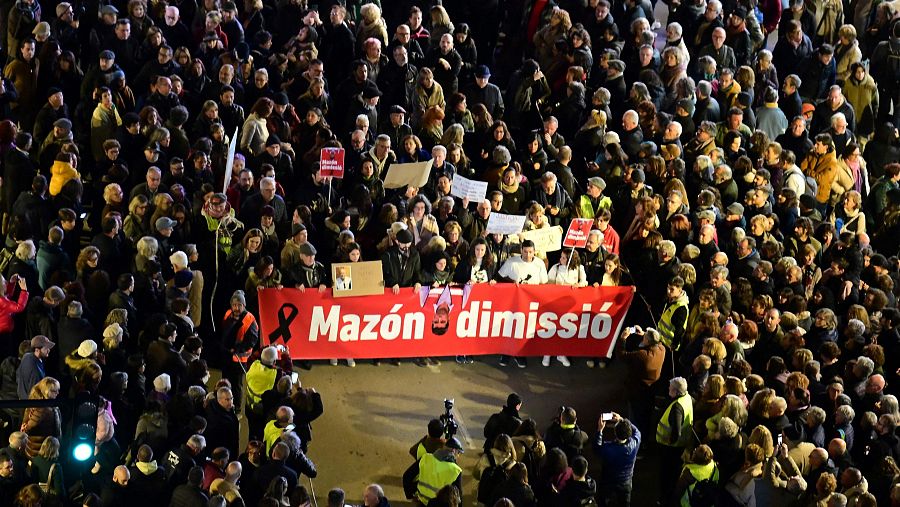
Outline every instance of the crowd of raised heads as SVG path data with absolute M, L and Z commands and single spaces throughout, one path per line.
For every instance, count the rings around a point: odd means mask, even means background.
M 312 499 L 297 475 L 315 476 L 311 422 L 324 412 L 320 393 L 293 378 L 290 357 L 260 341 L 258 291 L 269 288 L 331 289 L 333 263 L 382 260 L 386 289 L 505 283 L 636 287 L 636 294 L 613 360 L 545 355 L 534 368 L 627 368 L 617 407 L 584 433 L 572 407 L 564 407 L 545 434 L 512 397 L 485 431 L 486 445 L 474 478 L 455 464 L 460 442 L 430 430 L 403 479 L 407 497 L 430 507 L 458 507 L 464 482 L 478 479 L 478 502 L 491 507 L 630 505 L 634 468 L 648 467 L 645 492 L 665 505 L 898 506 L 900 319 L 897 303 L 900 275 L 900 8 L 892 2 L 824 0 L 671 0 L 664 6 L 648 0 L 323 1 L 215 0 L 81 2 L 14 0 L 0 6 L 0 166 L 3 245 L 0 251 L 0 400 L 99 399 L 94 452 L 85 462 L 72 461 L 69 405 L 1 409 L 0 503 L 22 506 L 304 506 Z M 491 214 L 525 215 L 523 233 L 588 218 L 594 225 L 584 248 L 544 252 L 522 236 L 486 232 Z M 392 164 L 432 161 L 422 187 L 384 188 Z M 323 176 L 319 162 L 322 148 L 344 148 L 344 177 Z M 478 203 L 453 195 L 456 177 L 488 183 Z M 527 358 L 459 356 L 454 360 L 526 367 Z M 383 489 L 375 483 L 362 493 L 365 507 L 388 507 Z M 251 443 L 238 449 L 239 423 L 248 425 Z M 328 494 L 329 507 L 342 507 L 345 495 L 337 489 Z M 433 367 L 439 358 L 418 358 L 415 364 Z

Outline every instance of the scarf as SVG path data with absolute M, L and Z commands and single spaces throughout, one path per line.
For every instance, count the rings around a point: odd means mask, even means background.
M 518 192 L 519 188 L 519 180 L 517 179 L 510 186 L 501 181 L 499 184 L 500 191 L 504 194 L 514 194 Z
M 853 186 L 855 191 L 862 193 L 862 184 L 861 169 L 861 165 L 858 159 L 854 162 L 851 162 L 848 160 L 845 161 L 846 165 L 850 168 L 853 181 Z
M 300 267 L 307 280 L 310 288 L 318 287 L 321 282 L 318 275 L 316 268 L 316 263 L 312 266 L 307 266 L 301 262 Z

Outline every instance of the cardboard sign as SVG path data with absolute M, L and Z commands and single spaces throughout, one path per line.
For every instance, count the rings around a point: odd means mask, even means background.
M 384 290 L 384 281 L 381 261 L 368 261 L 370 262 L 338 263 L 332 265 L 333 297 L 337 298 L 353 296 L 382 295 Z
M 468 198 L 470 202 L 480 203 L 485 199 L 487 191 L 488 183 L 487 182 L 472 180 L 459 175 L 455 175 L 452 182 L 450 195 L 458 197 L 462 199 Z
M 563 246 L 567 248 L 585 248 L 593 223 L 593 219 L 575 218 L 571 222 L 564 241 L 563 242 Z
M 344 163 L 345 155 L 345 148 L 326 147 L 321 149 L 320 158 L 320 172 L 321 176 L 326 177 L 343 178 L 345 169 Z
M 492 212 L 489 217 L 486 229 L 487 233 L 510 234 L 516 234 L 521 233 L 525 223 L 526 216 L 522 215 L 508 215 L 500 213 Z
M 433 160 L 423 162 L 398 164 L 392 164 L 389 168 L 384 181 L 384 187 L 387 189 L 394 189 L 409 186 L 420 188 L 427 182 L 432 168 Z

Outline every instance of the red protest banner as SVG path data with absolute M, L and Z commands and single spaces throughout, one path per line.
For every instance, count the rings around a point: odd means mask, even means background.
M 413 357 L 500 354 L 519 356 L 554 355 L 610 357 L 633 296 L 633 287 L 596 287 L 578 288 L 546 285 L 482 284 L 463 288 L 423 290 L 403 289 L 396 296 L 387 289 L 383 296 L 333 298 L 330 290 L 320 293 L 314 290 L 266 289 L 258 293 L 263 346 L 275 343 L 288 345 L 293 359 Z
M 563 242 L 563 248 L 583 248 L 586 246 L 588 237 L 593 224 L 593 219 L 575 218 L 571 222 Z
M 343 178 L 345 169 L 344 165 L 345 149 L 343 148 L 326 147 L 321 149 L 320 156 L 320 172 L 323 177 L 330 176 L 336 178 Z

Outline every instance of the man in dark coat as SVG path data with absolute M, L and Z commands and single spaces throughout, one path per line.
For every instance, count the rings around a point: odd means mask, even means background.
M 557 447 L 564 451 L 570 462 L 577 456 L 581 454 L 583 449 L 589 438 L 587 434 L 578 427 L 577 422 L 577 416 L 576 412 L 572 407 L 562 407 L 559 415 L 552 425 L 548 428 L 545 434 L 545 446 L 549 449 Z
M 172 392 L 178 392 L 178 386 L 186 375 L 187 365 L 173 346 L 176 338 L 176 325 L 169 323 L 165 323 L 160 326 L 158 339 L 149 345 L 146 355 L 146 376 L 148 383 L 148 390 L 152 388 L 152 382 L 158 375 L 165 373 L 170 376 L 172 384 Z
M 489 82 L 491 75 L 490 69 L 485 65 L 479 65 L 475 71 L 475 83 L 467 89 L 465 93 L 470 108 L 479 103 L 483 104 L 494 119 L 502 118 L 505 110 L 502 93 L 498 86 Z
M 425 65 L 433 69 L 435 81 L 441 84 L 446 97 L 458 91 L 458 77 L 462 64 L 462 58 L 454 47 L 453 36 L 450 34 L 445 34 L 440 38 L 439 47 L 431 49 L 426 55 Z
M 28 152 L 32 146 L 32 136 L 25 132 L 20 132 L 16 135 L 14 147 L 8 151 L 4 158 L 3 170 L 3 211 L 10 213 L 13 205 L 19 196 L 30 190 L 36 168 Z
M 486 453 L 492 447 L 497 436 L 501 434 L 506 434 L 512 436 L 522 423 L 519 413 L 522 405 L 522 398 L 516 393 L 510 393 L 507 398 L 506 405 L 498 412 L 492 415 L 487 422 L 484 428 L 484 433 L 485 441 L 484 448 Z
M 398 293 L 400 287 L 409 287 L 418 286 L 421 281 L 421 261 L 418 251 L 412 246 L 413 238 L 412 233 L 404 229 L 397 233 L 394 243 L 382 256 L 382 260 L 385 284 L 386 287 L 391 287 L 394 293 Z
M 188 472 L 187 483 L 179 485 L 174 489 L 169 507 L 195 507 L 208 505 L 209 499 L 201 488 L 204 478 L 203 468 L 195 466 Z
M 113 480 L 108 484 L 104 486 L 101 492 L 101 505 L 104 507 L 115 507 L 125 505 L 129 505 L 130 490 L 128 486 L 131 475 L 129 468 L 123 465 L 115 467 L 113 475 Z
M 325 23 L 322 28 L 325 33 L 323 39 L 320 57 L 325 64 L 325 72 L 327 80 L 334 83 L 343 78 L 347 69 L 347 64 L 353 59 L 355 52 L 355 36 L 345 21 L 347 13 L 345 8 L 336 4 L 331 8 L 330 17 L 330 23 Z
M 239 426 L 237 416 L 235 412 L 233 395 L 231 389 L 227 387 L 221 387 L 216 393 L 216 402 L 209 404 L 206 412 L 207 428 L 204 434 L 209 448 L 223 447 L 229 450 L 230 456 L 238 456 Z
M 61 318 L 58 327 L 58 355 L 60 371 L 63 371 L 65 357 L 78 348 L 81 342 L 88 336 L 95 336 L 95 331 L 89 321 L 83 317 L 83 308 L 81 303 L 77 301 L 71 301 L 66 309 L 66 315 Z
M 392 59 L 380 72 L 377 79 L 378 88 L 384 93 L 383 102 L 391 106 L 398 106 L 406 110 L 412 109 L 412 99 L 417 80 L 418 68 L 409 62 L 407 49 L 402 45 L 394 45 L 392 49 Z
M 117 505 L 127 505 L 131 507 L 156 507 L 162 504 L 167 500 L 166 476 L 165 469 L 154 460 L 153 451 L 149 445 L 142 445 L 137 451 L 137 462 L 130 469 L 130 478 L 127 482 L 128 490 L 127 497 L 129 501 Z
M 266 490 L 273 478 L 280 476 L 285 478 L 287 482 L 287 491 L 290 492 L 298 485 L 298 476 L 296 472 L 286 465 L 286 461 L 290 456 L 290 450 L 287 444 L 283 442 L 278 442 L 272 448 L 269 462 L 261 466 L 256 470 L 255 481 L 260 488 Z
M 47 93 L 47 101 L 38 112 L 36 118 L 33 130 L 34 138 L 38 139 L 38 144 L 42 143 L 44 139 L 52 129 L 54 122 L 60 119 L 69 118 L 69 112 L 67 107 L 64 102 L 63 92 L 59 88 L 51 87 Z
M 199 456 L 205 450 L 205 440 L 203 436 L 199 435 L 192 435 L 187 442 L 169 451 L 166 457 L 166 465 L 169 485 L 172 487 L 183 485 L 186 481 L 190 482 L 190 475 L 193 470 L 197 468 L 202 461 Z

